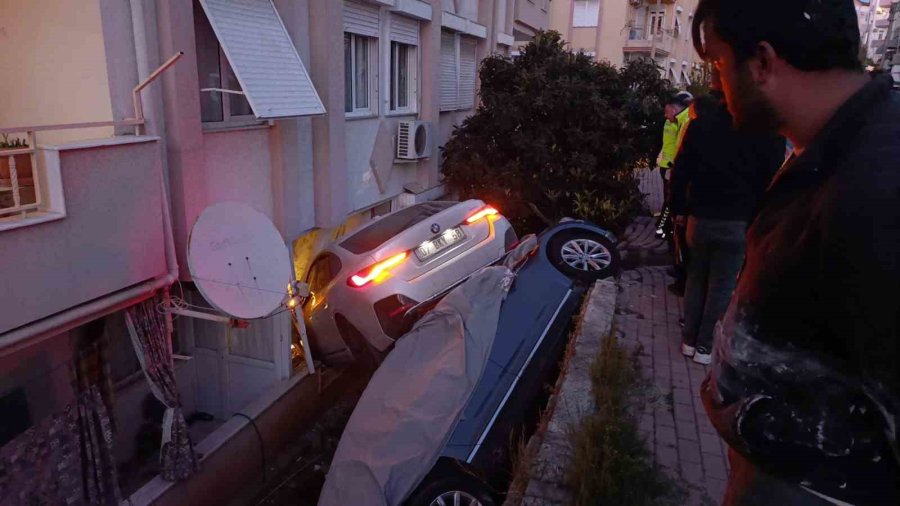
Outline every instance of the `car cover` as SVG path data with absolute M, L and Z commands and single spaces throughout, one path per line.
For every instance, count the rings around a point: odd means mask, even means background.
M 399 505 L 415 488 L 435 464 L 484 371 L 496 333 L 501 305 L 515 276 L 505 264 L 485 268 L 454 289 L 407 334 L 397 341 L 393 350 L 374 374 L 350 418 L 339 443 L 319 499 L 319 506 L 370 505 Z M 533 248 L 536 242 L 521 245 L 522 249 Z

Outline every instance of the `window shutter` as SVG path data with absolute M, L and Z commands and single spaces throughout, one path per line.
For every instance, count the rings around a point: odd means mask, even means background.
M 419 22 L 415 20 L 392 13 L 390 25 L 390 40 L 402 43 L 417 46 L 419 43 Z
M 459 79 L 459 100 L 460 108 L 467 109 L 474 107 L 475 101 L 475 88 L 477 69 L 477 58 L 476 54 L 477 42 L 475 39 L 467 37 L 460 37 Z
M 446 111 L 457 110 L 459 101 L 458 86 L 457 52 L 456 35 L 450 32 L 442 32 L 441 37 L 440 60 L 440 72 L 441 76 L 440 87 L 440 111 Z
M 371 37 L 378 37 L 380 29 L 380 8 L 377 6 L 348 0 L 344 2 L 344 31 L 360 35 Z
M 201 4 L 256 117 L 262 119 L 270 119 L 324 114 L 325 109 L 290 38 L 271 0 L 200 0 Z
M 574 4 L 573 21 L 573 27 L 591 27 L 598 26 L 599 10 L 599 0 L 576 0 Z

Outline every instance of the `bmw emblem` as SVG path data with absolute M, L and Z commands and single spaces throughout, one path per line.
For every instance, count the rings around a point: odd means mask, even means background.
M 441 228 L 439 224 L 435 223 L 431 225 L 430 229 L 432 233 L 436 234 L 440 232 Z

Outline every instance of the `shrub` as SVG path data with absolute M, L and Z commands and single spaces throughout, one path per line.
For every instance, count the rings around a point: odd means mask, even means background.
M 616 336 L 612 333 L 603 338 L 600 350 L 591 370 L 591 380 L 596 412 L 586 417 L 571 435 L 574 453 L 568 472 L 568 482 L 574 493 L 574 502 L 577 506 L 608 505 L 650 506 L 669 504 L 683 504 L 680 491 L 671 479 L 653 466 L 651 454 L 639 433 L 634 413 L 643 400 L 640 388 L 639 366 L 617 342 Z
M 515 59 L 497 55 L 486 58 L 481 65 L 481 104 L 475 113 L 456 128 L 443 150 L 443 173 L 446 184 L 463 198 L 479 198 L 499 206 L 522 233 L 536 230 L 563 217 L 586 219 L 619 231 L 641 210 L 643 201 L 633 169 L 647 166 L 654 161 L 660 147 L 664 99 L 673 91 L 653 63 L 637 61 L 619 69 L 607 63 L 596 63 L 587 55 L 567 50 L 559 32 L 540 32 Z

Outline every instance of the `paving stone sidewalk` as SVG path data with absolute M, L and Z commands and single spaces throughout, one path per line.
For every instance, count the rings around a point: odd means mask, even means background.
M 682 300 L 668 291 L 666 286 L 673 281 L 664 267 L 642 267 L 624 272 L 620 280 L 620 288 L 614 325 L 624 342 L 643 347 L 639 359 L 645 375 L 655 387 L 654 401 L 649 404 L 640 418 L 640 430 L 653 452 L 656 463 L 685 487 L 688 493 L 685 505 L 719 505 L 723 496 L 728 471 L 725 446 L 708 420 L 699 396 L 699 389 L 708 369 L 680 355 Z

